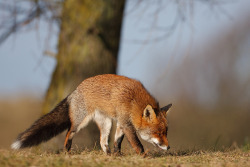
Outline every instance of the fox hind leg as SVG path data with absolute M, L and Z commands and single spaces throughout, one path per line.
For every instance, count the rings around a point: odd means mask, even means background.
M 75 135 L 75 132 L 70 129 L 69 129 L 66 135 L 66 136 L 64 144 L 64 147 L 68 152 L 71 148 L 73 136 Z
M 69 96 L 70 106 L 69 111 L 69 115 L 71 122 L 71 126 L 67 132 L 64 144 L 64 148 L 68 151 L 70 150 L 72 144 L 72 140 L 75 134 L 79 132 L 82 128 L 86 127 L 90 121 L 91 120 L 93 119 L 93 114 L 88 113 L 88 112 L 86 109 L 84 102 L 84 98 L 81 96 L 79 96 L 80 93 L 76 90 Z M 81 103 L 78 102 L 80 101 Z
M 100 130 L 100 144 L 102 149 L 106 154 L 110 154 L 111 153 L 108 143 L 110 131 L 112 126 L 112 122 L 111 118 L 109 118 L 102 114 L 98 111 L 97 112 L 96 110 L 94 119 Z
M 76 121 L 73 123 L 72 124 L 66 135 L 65 141 L 64 143 L 64 147 L 68 152 L 71 149 L 72 141 L 75 134 L 79 132 L 82 128 L 86 127 L 92 118 L 92 115 L 89 115 L 84 118 L 83 119 L 81 123 L 80 121 L 76 122 Z

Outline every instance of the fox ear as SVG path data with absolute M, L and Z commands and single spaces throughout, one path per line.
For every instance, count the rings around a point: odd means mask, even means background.
M 166 106 L 161 108 L 161 111 L 166 112 L 166 115 L 169 113 L 170 109 L 172 106 L 171 102 L 170 104 L 169 104 Z
M 143 112 L 143 117 L 148 120 L 151 120 L 156 118 L 156 114 L 155 114 L 154 110 L 151 105 L 147 105 Z

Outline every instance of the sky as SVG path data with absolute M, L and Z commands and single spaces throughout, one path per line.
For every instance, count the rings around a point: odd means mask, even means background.
M 44 52 L 48 50 L 56 53 L 57 35 L 58 33 L 54 30 L 53 34 L 48 33 L 48 28 L 45 22 L 41 24 L 38 29 L 24 30 L 20 33 L 13 35 L 6 40 L 0 47 L 0 55 L 1 59 L 0 64 L 0 74 L 1 78 L 0 87 L 0 95 L 9 95 L 19 93 L 21 94 L 26 92 L 34 94 L 39 95 L 43 94 L 46 90 L 50 81 L 50 77 L 56 64 L 55 59 L 44 54 Z
M 166 69 L 170 70 L 172 68 L 184 58 L 188 56 L 189 48 L 194 48 L 198 45 L 205 44 L 207 40 L 221 31 L 226 27 L 237 23 L 237 20 L 249 10 L 250 0 L 231 0 L 218 6 L 212 6 L 208 4 L 196 3 L 193 7 L 192 11 L 183 0 L 183 5 L 181 19 L 177 21 L 179 24 L 174 24 L 177 12 L 177 5 L 173 3 L 164 3 L 161 5 L 160 12 L 155 12 L 160 6 L 152 4 L 152 1 L 148 1 L 149 4 L 142 4 L 134 9 L 135 1 L 130 0 L 127 4 L 125 14 L 125 18 L 123 23 L 121 44 L 119 54 L 119 62 L 118 73 L 127 76 L 138 79 L 143 82 L 148 89 L 153 89 L 160 76 L 168 77 L 169 73 L 166 73 Z M 37 29 L 27 29 L 22 31 L 22 33 L 14 34 L 3 43 L 0 47 L 0 96 L 8 96 L 26 93 L 31 93 L 42 97 L 46 91 L 49 84 L 51 75 L 56 64 L 55 59 L 43 53 L 46 51 L 56 53 L 58 30 L 54 26 L 53 30 L 49 29 L 47 24 L 39 21 Z M 174 25 L 175 25 L 174 31 L 167 29 Z M 166 35 L 167 38 L 160 39 Z
M 133 12 L 127 14 L 125 19 L 121 49 L 120 54 L 120 62 L 118 70 L 120 74 L 139 79 L 150 91 L 158 95 L 162 93 L 159 89 L 159 81 L 163 77 L 170 78 L 172 70 L 184 59 L 190 57 L 190 50 L 197 48 L 199 49 L 205 46 L 214 38 L 223 32 L 228 27 L 237 24 L 239 19 L 246 15 L 249 11 L 250 1 L 244 0 L 240 0 L 236 1 L 228 1 L 219 5 L 212 6 L 206 3 L 196 3 L 193 7 L 193 11 L 190 11 L 188 7 L 183 9 L 184 19 L 177 24 L 176 28 L 172 31 L 168 37 L 160 40 L 150 41 L 155 36 L 160 37 L 167 32 L 168 25 L 172 25 L 176 14 L 176 4 L 172 3 L 163 4 L 162 12 L 158 14 L 158 17 L 152 17 L 154 13 L 154 6 L 142 14 L 144 6 L 139 7 Z M 156 31 L 159 29 L 154 30 L 156 22 L 161 27 L 166 27 L 162 32 Z M 128 8 L 133 8 L 134 4 L 130 1 L 132 3 L 127 6 L 127 10 L 131 12 Z M 139 39 L 143 39 L 141 43 L 136 41 Z M 163 84 L 167 86 L 167 82 Z

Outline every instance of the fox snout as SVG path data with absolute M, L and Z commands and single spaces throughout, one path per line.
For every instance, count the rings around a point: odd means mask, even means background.
M 152 143 L 160 148 L 164 150 L 169 150 L 170 148 L 169 143 L 168 145 L 168 140 L 165 138 L 161 139 L 157 138 L 152 138 Z
M 164 150 L 169 150 L 170 148 L 167 137 L 166 136 L 162 134 L 158 135 L 159 134 L 150 135 L 146 133 L 142 133 L 141 131 L 140 135 L 142 138 L 142 139 L 151 143 L 155 146 L 156 146 Z

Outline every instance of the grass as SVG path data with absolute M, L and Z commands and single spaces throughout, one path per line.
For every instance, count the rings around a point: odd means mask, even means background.
M 225 152 L 217 151 L 216 152 L 210 151 L 189 151 L 167 152 L 148 152 L 146 156 L 139 155 L 135 154 L 132 150 L 125 151 L 123 155 L 119 156 L 112 155 L 110 156 L 105 155 L 102 151 L 98 150 L 93 150 L 73 151 L 70 153 L 62 152 L 47 151 L 43 151 L 39 149 L 25 149 L 27 150 L 16 151 L 4 150 L 0 150 L 0 166 L 20 166 L 18 167 L 27 166 L 45 166 L 54 167 L 61 166 L 59 167 L 70 166 L 84 166 L 89 167 L 96 166 L 100 167 L 104 166 L 115 167 L 120 166 L 118 167 L 133 166 L 142 167 L 149 166 L 147 167 L 170 166 L 179 166 L 177 167 L 186 166 L 250 166 L 250 150 L 244 150 L 240 149 L 224 151 Z

